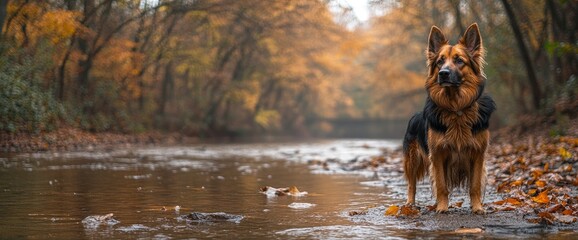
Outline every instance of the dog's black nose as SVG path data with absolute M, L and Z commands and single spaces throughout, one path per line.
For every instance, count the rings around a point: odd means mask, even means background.
M 449 69 L 444 69 L 440 70 L 438 74 L 439 74 L 440 79 L 444 80 L 448 80 L 449 78 L 450 73 Z

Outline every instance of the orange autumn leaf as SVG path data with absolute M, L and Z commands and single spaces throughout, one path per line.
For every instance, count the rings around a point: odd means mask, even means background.
M 289 193 L 293 195 L 298 195 L 300 192 L 296 186 L 291 186 L 289 189 Z
M 536 169 L 531 172 L 532 176 L 534 179 L 538 179 L 539 177 L 543 175 L 544 172 L 542 170 Z
M 493 204 L 498 205 L 503 205 L 505 202 L 505 200 L 498 200 L 500 201 L 493 202 Z
M 410 216 L 417 215 L 419 212 L 419 210 L 410 206 L 402 206 L 400 211 L 400 215 Z
M 532 200 L 537 203 L 541 203 L 544 204 L 549 202 L 549 200 L 548 191 L 542 191 L 538 196 L 534 197 L 532 197 Z
M 522 204 L 518 199 L 514 198 L 507 198 L 509 199 L 504 200 L 508 203 L 512 205 L 513 205 L 517 206 Z
M 522 186 L 520 185 L 524 182 L 521 180 L 517 180 L 515 181 L 510 183 L 510 186 L 514 187 L 517 186 Z
M 541 180 L 539 180 L 534 183 L 537 187 L 542 187 L 546 186 L 546 182 Z
M 551 221 L 555 219 L 554 215 L 550 213 L 546 212 L 542 212 L 538 213 L 538 216 L 543 219 L 547 219 Z
M 535 195 L 537 191 L 537 189 L 529 189 L 527 194 L 531 196 Z
M 573 211 L 570 209 L 564 209 L 566 210 L 562 211 L 562 214 L 565 215 L 572 215 Z
M 390 206 L 386 211 L 385 214 L 387 216 L 393 216 L 397 215 L 397 214 L 399 210 L 399 206 L 395 205 Z

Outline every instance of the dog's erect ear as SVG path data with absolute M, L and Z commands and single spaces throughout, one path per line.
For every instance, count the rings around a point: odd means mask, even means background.
M 470 25 L 460 40 L 459 43 L 465 46 L 468 50 L 469 51 L 474 54 L 479 53 L 482 49 L 482 41 L 480 33 L 478 27 L 477 23 L 472 23 L 474 24 Z
M 435 55 L 443 45 L 447 44 L 448 42 L 444 35 L 438 27 L 434 26 L 432 26 L 429 36 L 428 44 L 428 48 L 427 51 L 429 56 L 429 53 L 433 53 L 433 55 Z

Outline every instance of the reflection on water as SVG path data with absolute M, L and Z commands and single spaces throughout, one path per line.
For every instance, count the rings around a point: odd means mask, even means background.
M 379 155 L 382 149 L 399 147 L 400 141 L 354 140 L 333 140 L 301 143 L 222 144 L 122 149 L 107 151 L 64 153 L 40 153 L 0 157 L 0 238 L 51 238 L 55 239 L 104 238 L 144 238 L 151 239 L 188 238 L 265 238 L 269 239 L 304 238 L 324 239 L 329 238 L 415 238 L 448 237 L 447 232 L 414 231 L 419 224 L 413 221 L 409 231 L 404 222 L 383 216 L 383 205 L 402 203 L 406 191 L 399 171 L 357 172 L 353 174 L 333 168 L 329 171 L 309 166 L 306 162 L 316 160 L 347 161 Z M 294 186 L 308 193 L 298 197 L 267 195 L 259 191 L 264 186 L 279 188 Z M 234 221 L 209 221 L 199 220 L 204 213 L 220 216 L 221 212 L 236 217 Z M 355 219 L 348 216 L 349 211 L 362 209 L 371 206 L 380 206 L 371 210 L 367 216 Z M 86 224 L 89 215 L 98 219 L 106 217 L 111 222 Z M 199 212 L 193 220 L 186 215 Z M 419 196 L 426 201 L 432 200 L 426 196 Z M 398 159 L 389 164 L 400 164 Z M 506 229 L 506 235 L 514 232 Z
M 397 147 L 399 142 L 383 141 L 342 140 L 304 143 L 223 144 L 133 149 L 120 149 L 107 152 L 49 153 L 27 154 L 0 158 L 0 236 L 10 238 L 24 237 L 29 238 L 156 238 L 160 239 L 190 237 L 251 237 L 285 238 L 289 236 L 324 236 L 353 236 L 357 233 L 363 236 L 371 231 L 372 227 L 354 227 L 345 216 L 347 211 L 352 208 L 390 201 L 383 192 L 387 189 L 363 186 L 358 183 L 369 179 L 358 175 L 339 175 L 313 174 L 305 162 L 309 160 L 332 158 L 346 160 L 377 155 L 382 147 Z M 191 212 L 222 212 L 245 216 L 241 222 L 187 222 L 181 217 Z M 301 197 L 283 196 L 270 198 L 258 191 L 262 186 L 288 187 L 293 185 L 310 194 Z M 87 216 L 104 215 L 112 213 L 118 224 L 87 228 L 82 222 Z

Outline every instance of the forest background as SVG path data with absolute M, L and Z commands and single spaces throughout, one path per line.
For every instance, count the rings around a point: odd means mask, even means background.
M 423 107 L 425 96 L 424 86 L 426 71 L 424 52 L 428 33 L 432 25 L 440 26 L 453 43 L 472 22 L 479 24 L 487 51 L 485 71 L 488 79 L 486 90 L 497 102 L 498 110 L 492 120 L 493 127 L 517 124 L 525 120 L 519 116 L 549 116 L 556 120 L 555 133 L 564 131 L 563 123 L 576 116 L 578 105 L 578 42 L 576 38 L 578 2 L 563 0 L 528 1 L 490 0 L 370 0 L 371 18 L 365 22 L 358 21 L 346 1 L 320 0 L 100 0 L 60 1 L 9 0 L 0 2 L 0 130 L 3 134 L 39 134 L 67 127 L 93 132 L 138 133 L 157 130 L 201 137 L 270 135 L 325 136 L 336 130 L 336 121 L 362 122 L 369 120 L 384 123 L 406 120 Z

